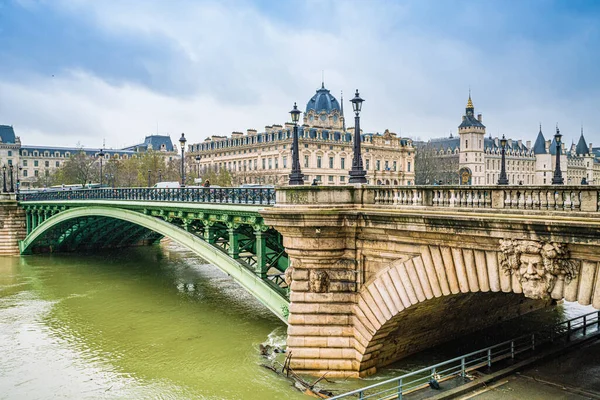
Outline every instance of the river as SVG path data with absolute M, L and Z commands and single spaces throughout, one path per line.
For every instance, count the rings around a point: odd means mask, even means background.
M 308 399 L 293 388 L 288 381 L 260 365 L 265 362 L 257 350 L 260 343 L 283 342 L 286 326 L 226 275 L 193 254 L 172 244 L 138 248 L 83 255 L 49 255 L 0 258 L 0 399 L 271 399 Z M 456 355 L 460 351 L 515 335 L 536 325 L 589 311 L 586 307 L 568 305 L 536 313 L 504 328 L 477 334 L 478 341 L 464 340 L 403 360 L 365 381 L 346 381 L 332 384 L 337 391 L 343 391 Z

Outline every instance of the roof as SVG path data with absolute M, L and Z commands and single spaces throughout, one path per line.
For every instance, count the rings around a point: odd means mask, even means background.
M 540 130 L 537 137 L 533 147 L 533 150 L 534 154 L 546 154 L 545 141 L 545 139 L 540 126 Z
M 150 135 L 145 138 L 144 144 L 151 145 L 153 150 L 160 150 L 164 147 L 166 151 L 174 151 L 173 145 L 171 139 L 169 135 Z
M 309 112 L 309 110 L 313 110 L 319 113 L 322 111 L 329 113 L 334 110 L 340 111 L 340 107 L 339 103 L 335 97 L 331 95 L 329 90 L 324 87 L 322 83 L 322 87 L 316 91 L 316 93 L 308 102 L 306 108 L 306 112 Z
M 64 153 L 75 154 L 82 151 L 88 155 L 95 155 L 101 150 L 98 148 L 92 148 L 68 147 L 46 146 L 23 145 L 20 150 L 22 156 L 23 151 L 27 151 L 28 154 L 37 151 L 40 153 L 47 151 L 52 154 L 58 152 L 62 158 L 66 154 Z M 127 154 L 135 154 L 135 152 L 128 150 L 123 150 L 103 149 L 104 153 L 109 155 L 120 154 L 118 155 Z
M 576 154 L 579 155 L 589 155 L 589 149 L 587 144 L 583 135 L 583 129 L 576 148 Z
M 11 126 L 4 125 L 0 125 L 0 142 L 5 143 L 15 143 L 15 139 L 16 139 L 13 127 Z
M 466 112 L 460 125 L 459 124 L 459 128 L 478 127 L 485 128 L 485 126 L 475 117 L 474 112 L 474 107 L 471 98 L 470 93 L 467 104 Z
M 163 150 L 163 144 L 165 150 L 170 152 L 175 150 L 172 143 L 171 139 L 169 135 L 150 135 L 145 137 L 145 139 L 143 143 L 130 146 L 124 148 L 123 150 L 140 151 L 145 152 L 151 147 L 152 150 L 159 151 Z

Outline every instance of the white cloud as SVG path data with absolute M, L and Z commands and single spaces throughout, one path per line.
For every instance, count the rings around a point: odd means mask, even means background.
M 104 136 L 113 147 L 139 142 L 146 134 L 155 132 L 158 121 L 160 132 L 168 131 L 175 140 L 184 131 L 192 144 L 212 134 L 223 134 L 285 122 L 294 100 L 302 107 L 319 85 L 321 70 L 325 70 L 326 85 L 337 98 L 341 89 L 348 101 L 357 87 L 366 101 L 361 125 L 368 131 L 390 130 L 424 138 L 440 136 L 456 130 L 466 102 L 468 86 L 472 87 L 475 106 L 484 112 L 484 120 L 490 132 L 534 141 L 538 122 L 544 122 L 547 137 L 556 122 L 560 122 L 567 140 L 578 135 L 580 122 L 585 122 L 588 141 L 600 144 L 600 117 L 593 111 L 598 92 L 582 86 L 580 97 L 566 96 L 556 90 L 557 78 L 573 68 L 573 59 L 548 61 L 549 55 L 556 51 L 573 57 L 576 37 L 548 48 L 520 38 L 497 48 L 484 48 L 471 41 L 417 28 L 411 5 L 399 6 L 389 2 L 320 2 L 294 3 L 298 17 L 272 15 L 246 2 L 148 1 L 110 1 L 58 0 L 52 3 L 62 12 L 87 22 L 115 40 L 120 38 L 156 40 L 157 46 L 169 46 L 173 59 L 141 59 L 155 85 L 113 84 L 87 71 L 68 71 L 52 79 L 35 76 L 16 82 L 0 82 L 0 97 L 10 97 L 10 104 L 3 106 L 25 143 L 72 145 L 78 141 L 91 146 L 99 146 Z M 187 89 L 173 92 L 157 89 L 165 85 Z

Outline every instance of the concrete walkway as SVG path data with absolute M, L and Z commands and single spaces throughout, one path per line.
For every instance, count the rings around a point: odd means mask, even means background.
M 483 400 L 501 399 L 506 400 L 529 399 L 533 400 L 562 399 L 574 400 L 585 399 L 600 399 L 600 339 L 579 346 L 556 358 L 544 361 L 506 378 L 500 380 L 488 386 L 463 395 L 457 398 L 464 400 L 470 399 Z

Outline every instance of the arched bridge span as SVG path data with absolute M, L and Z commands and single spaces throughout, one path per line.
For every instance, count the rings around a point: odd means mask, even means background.
M 71 200 L 67 201 L 51 200 L 31 200 L 20 202 L 26 213 L 27 237 L 19 243 L 22 255 L 40 252 L 69 252 L 157 243 L 163 237 L 167 237 L 194 252 L 229 275 L 281 319 L 287 323 L 288 303 L 288 290 L 283 278 L 288 262 L 280 234 L 265 224 L 258 211 L 262 206 L 227 204 L 197 204 L 111 200 Z

